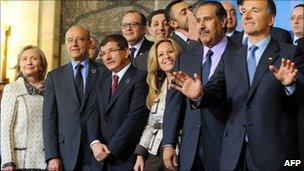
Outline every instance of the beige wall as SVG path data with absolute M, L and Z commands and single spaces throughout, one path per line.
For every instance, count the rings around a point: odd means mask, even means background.
M 4 41 L 1 41 L 1 47 L 7 47 L 7 51 L 6 55 L 3 51 L 3 48 L 1 48 L 1 74 L 5 69 L 7 74 L 3 77 L 9 78 L 10 82 L 14 79 L 15 75 L 15 68 L 17 61 L 17 55 L 19 50 L 26 45 L 30 45 L 29 44 L 38 46 L 44 51 L 49 63 L 49 69 L 53 68 L 58 66 L 59 50 L 59 39 L 60 11 L 61 1 L 16 1 L 1 1 L 1 35 L 3 35 L 2 32 L 4 32 L 3 28 L 10 28 L 10 33 L 7 38 L 7 42 L 4 46 Z M 6 57 L 6 66 L 3 62 Z M 5 37 L 1 37 L 1 39 L 5 39 Z

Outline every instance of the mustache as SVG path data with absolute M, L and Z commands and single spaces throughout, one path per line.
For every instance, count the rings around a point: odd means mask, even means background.
M 201 29 L 199 30 L 199 34 L 206 34 L 211 32 L 209 30 Z

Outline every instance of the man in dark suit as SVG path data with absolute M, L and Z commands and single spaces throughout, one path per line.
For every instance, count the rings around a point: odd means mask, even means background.
M 135 156 L 134 152 L 136 145 L 139 141 L 148 117 L 148 110 L 145 104 L 145 100 L 148 92 L 148 87 L 146 83 L 146 74 L 142 71 L 138 70 L 131 65 L 129 57 L 129 51 L 127 41 L 122 35 L 107 35 L 101 43 L 101 56 L 103 59 L 105 65 L 109 71 L 100 74 L 97 80 L 96 91 L 91 98 L 88 106 L 90 115 L 88 122 L 88 132 L 90 145 L 96 159 L 103 164 L 102 171 L 125 170 L 133 170 L 135 162 Z
M 243 8 L 243 26 L 248 36 L 247 46 L 240 48 L 235 55 L 223 58 L 211 80 L 203 87 L 200 79 L 196 73 L 194 79 L 182 72 L 174 73 L 175 88 L 191 99 L 194 108 L 205 107 L 222 101 L 226 101 L 230 104 L 231 114 L 225 128 L 221 153 L 220 164 L 220 170 L 282 170 L 291 169 L 284 166 L 286 161 L 291 159 L 300 160 L 299 153 L 304 152 L 299 150 L 299 140 L 297 122 L 297 103 L 299 99 L 303 99 L 304 79 L 303 75 L 304 71 L 304 59 L 298 49 L 293 46 L 275 41 L 270 35 L 270 29 L 273 24 L 276 12 L 275 5 L 273 0 L 256 1 L 245 0 Z
M 176 146 L 180 130 L 182 130 L 182 136 L 180 148 L 180 163 L 179 170 L 219 170 L 219 163 L 222 140 L 222 136 L 227 117 L 226 107 L 224 102 L 217 106 L 212 106 L 207 109 L 201 109 L 193 110 L 188 99 L 176 90 L 170 90 L 167 95 L 167 104 L 164 115 L 163 152 L 163 156 L 165 165 L 168 170 L 175 170 L 174 162 L 176 155 L 174 148 Z M 221 3 L 213 1 L 202 2 L 198 7 L 196 17 L 199 27 L 199 39 L 204 44 L 197 44 L 193 46 L 190 44 L 187 50 L 182 52 L 177 59 L 175 66 L 175 70 L 183 70 L 189 74 L 198 73 L 207 81 L 213 74 L 221 58 L 224 56 L 232 54 L 237 48 L 235 44 L 227 38 L 225 34 L 226 28 L 226 12 Z
M 167 5 L 165 9 L 165 17 L 170 26 L 174 29 L 174 30 L 171 35 L 171 38 L 177 42 L 183 50 L 185 50 L 187 46 L 188 36 L 187 34 L 188 30 L 187 13 L 190 6 L 188 3 L 182 0 L 174 0 Z
M 239 33 L 239 31 L 235 30 L 237 26 L 237 23 L 236 10 L 232 3 L 227 1 L 223 1 L 225 2 L 221 2 L 227 13 L 227 23 L 226 25 L 227 29 L 226 34 L 229 38 L 230 37 L 236 34 L 237 33 Z
M 70 56 L 71 60 L 69 63 L 50 72 L 47 77 L 43 108 L 43 134 L 46 160 L 48 163 L 48 168 L 51 170 L 88 170 L 92 157 L 87 140 L 86 127 L 86 109 L 87 100 L 90 95 L 98 73 L 98 64 L 92 61 L 87 57 L 90 44 L 90 36 L 87 30 L 79 26 L 73 26 L 66 32 L 66 40 L 67 50 Z
M 146 70 L 147 66 L 147 63 L 148 53 L 144 53 L 148 51 L 149 51 L 151 47 L 154 43 L 149 41 L 145 38 L 146 28 L 146 23 L 147 25 L 146 17 L 141 13 L 137 11 L 133 10 L 132 10 L 125 13 L 122 20 L 121 27 L 122 33 L 128 42 L 128 46 L 130 50 L 131 63 L 137 68 L 142 70 Z
M 303 37 L 304 37 L 304 4 L 297 4 L 292 11 L 291 17 L 290 20 L 292 30 L 290 31 L 292 38 L 293 44 L 296 45 L 297 45 L 297 40 Z
M 292 44 L 292 39 L 290 33 L 288 31 L 281 28 L 276 27 L 272 27 L 270 33 L 273 39 L 277 40 L 279 42 L 290 44 Z M 241 32 L 236 34 L 231 37 L 231 39 L 239 45 L 241 45 L 247 42 L 247 33 L 246 35 L 244 31 Z M 244 0 L 237 0 L 237 4 L 239 8 L 239 10 L 242 16 L 242 11 Z

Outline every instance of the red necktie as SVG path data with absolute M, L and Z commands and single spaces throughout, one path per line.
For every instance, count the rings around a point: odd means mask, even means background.
M 113 96 L 117 88 L 118 84 L 119 76 L 115 75 L 113 75 L 112 83 L 111 90 L 111 98 Z

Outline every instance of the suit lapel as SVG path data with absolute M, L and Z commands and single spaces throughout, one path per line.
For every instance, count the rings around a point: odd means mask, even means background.
M 100 93 L 98 93 L 98 101 L 101 102 L 102 106 L 105 108 L 107 108 L 110 98 L 111 86 L 112 81 L 111 77 L 111 73 L 110 71 L 107 71 L 100 75 L 100 78 L 102 78 L 97 80 L 101 82 L 97 84 L 100 84 L 101 86 L 96 87 L 98 88 L 98 92 L 102 92 Z
M 263 53 L 257 67 L 249 93 L 247 102 L 256 89 L 260 82 L 262 78 L 266 71 L 268 71 L 270 65 L 278 58 L 278 54 L 275 53 L 280 50 L 276 42 L 272 41 L 274 40 L 272 38 L 271 40 Z
M 127 88 L 133 79 L 135 72 L 135 68 L 131 65 L 130 67 L 123 76 L 118 85 L 118 87 L 116 91 L 113 96 L 112 98 L 111 96 L 109 103 L 108 103 L 106 111 L 113 105 L 116 100 Z
M 240 78 L 240 82 L 245 83 L 245 84 L 246 91 L 248 91 L 250 86 L 249 85 L 249 79 L 247 69 L 247 46 L 242 46 L 241 48 L 236 54 L 237 57 L 232 59 L 236 60 L 236 61 L 232 63 L 236 66 L 234 67 L 238 69 L 237 70 L 236 72 L 244 73 L 246 74 L 238 74 L 238 75 Z
M 75 86 L 73 70 L 71 62 L 69 64 L 65 65 L 63 75 L 64 79 L 62 81 L 66 82 L 67 86 L 68 86 L 70 91 L 71 91 L 73 98 L 77 103 L 77 104 L 79 107 L 81 103 L 79 102 L 76 90 L 76 86 Z
M 86 82 L 87 84 L 85 88 L 85 91 L 82 103 L 82 106 L 81 108 L 82 110 L 85 105 L 89 95 L 96 80 L 98 73 L 98 69 L 97 71 L 96 66 L 93 65 L 92 61 L 89 61 L 89 67 L 87 80 Z
M 149 50 L 152 45 L 153 44 L 149 45 L 149 42 L 145 37 L 144 40 L 141 46 L 140 47 L 140 48 L 137 54 L 135 59 L 139 56 L 143 54 L 145 52 Z
M 199 74 L 201 76 L 202 67 L 203 47 L 201 44 L 200 46 L 198 46 L 192 51 L 190 51 L 191 53 L 184 55 L 183 61 L 181 62 L 185 63 L 185 68 L 181 68 L 181 70 L 187 69 L 190 72 L 187 74 L 193 75 L 195 73 Z

